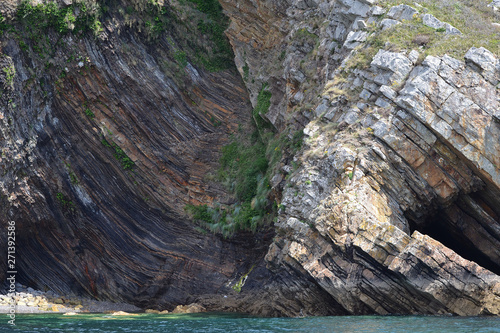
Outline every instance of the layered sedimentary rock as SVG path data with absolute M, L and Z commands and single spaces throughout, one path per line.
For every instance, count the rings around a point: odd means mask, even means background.
M 468 34 L 424 9 L 369 0 L 296 0 L 220 1 L 231 21 L 227 34 L 234 49 L 236 69 L 210 73 L 183 53 L 182 47 L 193 48 L 193 40 L 181 44 L 181 34 L 174 28 L 154 40 L 145 32 L 152 25 L 138 25 L 128 7 L 141 1 L 121 1 L 122 10 L 110 4 L 97 37 L 88 34 L 78 38 L 48 33 L 49 41 L 63 41 L 44 59 L 33 53 L 32 45 L 22 45 L 11 32 L 3 35 L 0 77 L 3 87 L 2 97 L 1 222 L 16 221 L 19 281 L 31 287 L 129 302 L 148 308 L 173 309 L 176 305 L 196 302 L 208 310 L 237 311 L 276 316 L 409 313 L 471 315 L 500 313 L 500 123 L 498 114 L 500 69 L 498 51 L 476 46 L 460 57 L 444 55 L 425 56 L 426 36 L 415 40 L 413 49 L 397 49 L 384 41 L 375 43 L 373 37 L 414 19 L 448 39 Z M 251 122 L 251 104 L 255 105 L 263 88 L 271 93 L 269 112 L 258 115 L 272 123 L 275 133 L 304 129 L 304 144 L 295 156 L 284 155 L 271 185 L 279 208 L 273 230 L 237 234 L 227 239 L 203 232 L 184 214 L 185 203 L 232 202 L 231 193 L 205 175 L 217 169 L 219 153 L 231 133 Z M 17 2 L 1 4 L 4 16 L 14 15 Z M 188 13 L 179 11 L 181 20 L 195 20 Z M 164 2 L 169 10 L 180 4 Z M 231 289 L 238 280 L 241 293 Z
M 278 1 L 246 2 L 237 9 L 228 2 L 221 1 L 233 20 L 228 33 L 235 48 L 236 62 L 241 68 L 245 63 L 260 81 L 247 85 L 255 97 L 262 82 L 269 82 L 274 104 L 265 116 L 278 128 L 305 125 L 305 148 L 290 161 L 284 160 L 282 169 L 289 181 L 274 185 L 283 190 L 280 213 L 276 225 L 277 235 L 266 256 L 267 267 L 274 273 L 297 272 L 303 278 L 311 279 L 334 300 L 330 304 L 337 313 L 452 313 L 461 315 L 498 314 L 500 310 L 499 205 L 499 138 L 498 105 L 499 59 L 485 48 L 472 48 L 461 60 L 447 56 L 422 58 L 417 50 L 395 52 L 383 49 L 369 57 L 367 65 L 352 67 L 373 30 L 364 29 L 370 24 L 384 28 L 424 16 L 423 24 L 429 26 L 429 15 L 407 5 L 390 8 L 375 6 L 375 1 L 289 1 L 286 6 Z M 273 17 L 266 12 L 251 22 L 241 19 L 270 9 L 276 13 Z M 266 40 L 281 37 L 281 42 L 266 48 Z M 270 52 L 285 54 L 282 59 L 274 58 L 269 65 Z M 266 34 L 257 34 L 258 28 L 251 25 L 267 26 Z M 439 21 L 439 26 L 450 26 L 449 34 L 458 29 Z M 308 304 L 299 296 L 294 304 Z
M 127 23 L 118 10 L 134 4 L 125 2 L 116 7 L 110 7 L 108 14 L 101 19 L 102 29 L 98 34 L 62 35 L 52 30 L 39 38 L 48 38 L 53 49 L 35 53 L 27 40 L 21 45 L 14 39 L 16 31 L 3 34 L 0 77 L 2 82 L 1 111 L 1 200 L 0 219 L 5 230 L 7 221 L 14 221 L 16 228 L 16 258 L 17 282 L 42 290 L 50 289 L 61 294 L 83 294 L 106 300 L 120 300 L 151 307 L 171 308 L 186 303 L 195 295 L 218 290 L 241 268 L 247 270 L 261 245 L 242 235 L 225 242 L 217 235 L 202 233 L 187 219 L 184 208 L 187 203 L 210 203 L 215 196 L 220 199 L 229 196 L 220 185 L 207 183 L 203 178 L 216 168 L 220 149 L 239 124 L 245 125 L 250 120 L 250 104 L 240 77 L 234 69 L 213 73 L 186 61 L 185 66 L 179 66 L 171 55 L 178 47 L 177 35 L 165 33 L 154 41 Z M 5 281 L 6 254 L 2 260 L 0 279 Z M 6 249 L 6 233 L 2 232 L 2 249 Z

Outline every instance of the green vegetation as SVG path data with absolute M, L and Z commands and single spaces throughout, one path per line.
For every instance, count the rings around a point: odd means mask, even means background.
M 418 2 L 426 9 L 417 9 L 421 13 L 430 13 L 443 22 L 447 22 L 461 31 L 464 35 L 445 35 L 445 29 L 433 29 L 423 25 L 421 18 L 416 18 L 395 26 L 380 33 L 372 42 L 381 43 L 390 42 L 395 50 L 413 49 L 419 46 L 423 47 L 424 55 L 433 55 L 438 56 L 447 54 L 460 60 L 470 48 L 483 46 L 500 57 L 500 30 L 491 24 L 500 20 L 500 15 L 487 6 L 489 1 L 481 0 L 447 0 L 443 1 L 433 0 L 423 0 Z M 386 0 L 381 4 L 388 8 L 395 5 L 405 4 L 415 7 L 413 0 Z M 420 35 L 426 35 L 429 39 L 428 43 L 421 44 L 415 43 Z
M 66 162 L 64 162 L 64 163 L 66 167 L 67 168 L 71 183 L 74 185 L 78 185 L 79 183 L 79 181 L 76 175 L 72 169 L 70 164 Z
M 223 234 L 226 238 L 238 230 L 250 230 L 255 231 L 265 215 L 268 204 L 267 196 L 270 188 L 266 173 L 269 165 L 265 155 L 265 145 L 259 139 L 254 143 L 243 143 L 236 140 L 222 148 L 221 166 L 218 177 L 220 181 L 234 193 L 239 203 L 226 207 L 219 205 L 212 207 L 205 205 L 195 206 L 189 205 L 185 208 L 192 216 L 194 220 L 213 232 Z
M 222 13 L 222 8 L 220 4 L 217 0 L 187 0 L 189 1 L 195 4 L 196 4 L 198 10 L 208 15 L 209 18 L 214 21 L 219 21 L 224 19 L 224 15 Z
M 222 148 L 222 156 L 220 161 L 221 165 L 221 169 L 220 176 L 226 176 L 230 180 L 236 179 L 238 181 L 233 183 L 233 189 L 238 199 L 243 202 L 252 200 L 257 193 L 259 185 L 259 180 L 263 179 L 268 167 L 268 162 L 265 155 L 265 145 L 259 140 L 252 145 L 244 146 L 235 141 Z M 267 184 L 267 181 L 262 182 Z
M 188 62 L 186 52 L 179 50 L 174 53 L 174 57 L 178 64 L 183 68 L 187 66 Z
M 286 54 L 286 50 L 283 50 L 280 54 L 278 58 L 280 61 L 281 61 L 285 60 Z
M 271 100 L 272 94 L 271 92 L 267 90 L 268 84 L 264 82 L 257 98 L 257 103 L 253 111 L 253 117 L 257 127 L 260 130 L 264 128 L 270 128 L 270 123 L 265 119 L 261 116 L 267 113 L 271 104 Z
M 302 44 L 305 43 L 311 43 L 315 44 L 319 39 L 319 38 L 316 34 L 312 33 L 311 33 L 305 28 L 301 28 L 295 32 L 294 39 L 296 41 L 297 41 Z
M 4 24 L 0 26 L 8 26 L 8 30 L 19 43 L 20 48 L 25 52 L 31 52 L 36 55 L 41 59 L 50 58 L 55 51 L 54 46 L 58 47 L 50 40 L 54 33 L 60 36 L 71 33 L 75 35 L 85 33 L 90 31 L 97 35 L 102 29 L 99 19 L 101 13 L 99 5 L 91 6 L 87 6 L 85 2 L 77 3 L 63 7 L 59 7 L 56 2 L 52 1 L 34 5 L 29 0 L 25 0 L 18 6 L 15 19 L 8 25 Z M 51 66 L 50 62 L 46 62 L 45 70 Z
M 105 146 L 114 150 L 113 156 L 121 163 L 123 169 L 126 170 L 132 170 L 135 165 L 135 164 L 118 145 L 114 142 L 109 143 L 106 139 L 102 139 L 101 143 Z
M 254 264 L 246 274 L 242 275 L 236 284 L 232 286 L 232 289 L 236 291 L 238 293 L 240 293 L 242 288 L 244 285 L 247 279 L 249 274 L 251 273 L 255 266 Z
M 95 115 L 87 106 L 84 111 L 87 116 L 92 119 L 96 116 Z
M 74 215 L 76 212 L 76 205 L 66 197 L 63 193 L 59 192 L 56 194 L 56 198 L 62 208 L 64 215 Z
M 10 64 L 12 65 L 7 66 L 2 69 L 5 74 L 5 84 L 11 87 L 13 86 L 13 84 L 14 78 L 16 73 L 14 65 Z
M 98 19 L 100 12 L 97 8 L 88 8 L 84 2 L 59 8 L 56 2 L 49 2 L 41 4 L 32 5 L 30 1 L 26 0 L 19 5 L 17 12 L 17 20 L 22 23 L 30 38 L 41 37 L 41 34 L 48 31 L 48 29 L 52 29 L 59 33 L 65 34 L 71 32 L 75 33 L 89 31 L 100 32 L 101 28 L 101 24 Z M 76 17 L 75 12 L 79 13 Z
M 266 114 L 268 111 L 271 104 L 270 100 L 272 96 L 271 92 L 267 90 L 269 84 L 265 83 L 264 82 L 257 98 L 257 104 L 254 110 L 254 114 Z
M 228 206 L 217 204 L 212 207 L 205 205 L 187 205 L 186 210 L 201 226 L 215 233 L 221 233 L 225 238 L 240 230 L 255 232 L 259 226 L 263 226 L 271 222 L 278 208 L 276 204 L 272 204 L 269 199 L 269 194 L 271 190 L 269 179 L 279 172 L 279 166 L 284 152 L 294 154 L 302 147 L 303 131 L 295 131 L 285 130 L 279 135 L 274 132 L 270 123 L 264 121 L 259 114 L 264 114 L 269 110 L 271 94 L 267 89 L 268 85 L 264 84 L 258 97 L 256 106 L 253 112 L 256 128 L 250 136 L 242 133 L 232 138 L 232 142 L 222 148 L 218 178 L 235 196 L 237 203 Z
M 245 61 L 245 65 L 242 68 L 244 76 L 243 74 L 243 77 L 244 81 L 248 81 L 249 75 L 249 67 L 247 63 Z
M 90 109 L 87 102 L 85 102 L 83 106 L 84 108 L 84 112 L 89 118 L 93 119 L 95 116 L 95 115 Z
M 229 23 L 228 18 L 223 14 L 221 6 L 217 0 L 187 0 L 196 5 L 196 9 L 207 16 L 199 20 L 197 24 L 198 33 L 207 36 L 213 44 L 214 48 L 209 52 L 197 50 L 195 55 L 197 62 L 201 63 L 205 68 L 211 71 L 218 71 L 228 69 L 233 62 L 234 55 L 228 40 L 224 33 Z
M 149 0 L 146 11 L 148 15 L 144 22 L 145 27 L 150 36 L 157 37 L 162 33 L 168 28 L 169 19 L 168 14 L 169 14 L 167 8 L 159 5 L 155 0 Z M 128 14 L 132 13 L 127 10 Z
M 0 37 L 2 36 L 4 32 L 10 28 L 10 26 L 7 22 L 5 18 L 0 12 Z

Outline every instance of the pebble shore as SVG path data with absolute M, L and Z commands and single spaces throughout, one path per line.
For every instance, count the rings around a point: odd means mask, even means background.
M 9 313 L 13 301 L 15 305 L 16 313 L 49 313 L 86 312 L 114 312 L 118 311 L 133 312 L 143 311 L 142 309 L 127 303 L 116 303 L 104 301 L 98 301 L 77 296 L 62 296 L 50 291 L 45 292 L 32 289 L 18 284 L 16 287 L 16 292 L 14 296 L 10 295 L 0 295 L 0 313 Z

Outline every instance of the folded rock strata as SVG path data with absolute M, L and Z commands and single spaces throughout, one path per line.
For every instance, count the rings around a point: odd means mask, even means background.
M 16 221 L 19 282 L 40 289 L 52 289 L 61 294 L 78 293 L 115 301 L 127 301 L 143 307 L 173 310 L 175 306 L 195 303 L 209 311 L 237 311 L 276 316 L 366 314 L 420 314 L 499 315 L 500 309 L 500 134 L 499 98 L 500 62 L 496 55 L 485 48 L 471 48 L 462 60 L 445 56 L 421 58 L 418 50 L 399 52 L 382 48 L 362 66 L 349 67 L 369 39 L 368 25 L 386 28 L 419 18 L 452 34 L 456 29 L 407 5 L 384 8 L 374 0 L 305 1 L 301 0 L 219 1 L 232 21 L 227 31 L 244 84 L 234 70 L 212 73 L 188 62 L 180 74 L 168 65 L 176 60 L 166 50 L 180 47 L 165 35 L 153 44 L 118 16 L 104 20 L 100 38 L 64 39 L 79 59 L 71 58 L 57 47 L 51 60 L 56 64 L 66 63 L 65 73 L 43 70 L 45 63 L 27 54 L 13 38 L 3 37 L 0 79 L 5 90 L 1 98 L 1 222 Z M 304 129 L 304 147 L 294 156 L 282 156 L 279 180 L 271 184 L 280 208 L 273 231 L 237 234 L 229 239 L 200 232 L 182 211 L 186 203 L 232 202 L 231 194 L 219 184 L 208 181 L 205 175 L 216 168 L 220 150 L 233 130 L 251 121 L 251 104 L 255 105 L 263 86 L 271 92 L 269 112 L 258 115 L 270 121 L 277 132 Z M 135 166 L 126 170 L 113 156 L 119 147 Z M 230 286 L 247 273 L 241 293 L 234 292 Z M 0 7 L 7 17 L 16 5 L 11 0 Z M 0 278 L 4 280 L 6 262 L 1 263 Z M 6 235 L 0 235 L 1 244 L 6 244 Z

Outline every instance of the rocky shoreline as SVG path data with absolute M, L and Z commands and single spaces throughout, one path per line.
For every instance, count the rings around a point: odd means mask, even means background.
M 129 303 L 117 303 L 105 301 L 99 301 L 77 296 L 63 296 L 51 291 L 44 292 L 20 285 L 16 285 L 16 292 L 14 296 L 3 294 L 0 295 L 0 313 L 9 313 L 14 298 L 16 313 L 57 313 L 86 312 L 90 313 L 97 312 L 115 312 L 119 311 L 132 312 L 138 312 L 144 310 Z
M 171 312 L 167 310 L 147 309 L 143 309 L 128 303 L 120 302 L 100 301 L 78 296 L 70 295 L 60 295 L 52 291 L 43 292 L 35 289 L 18 284 L 16 284 L 16 292 L 14 296 L 7 294 L 0 294 L 0 313 L 9 313 L 11 309 L 11 305 L 14 299 L 15 307 L 15 313 L 20 313 L 24 314 L 31 313 L 62 313 L 66 314 L 89 313 L 110 313 L 113 315 L 128 315 L 134 313 L 140 313 L 165 314 L 172 313 L 174 314 L 207 312 L 204 307 L 196 303 L 185 305 L 179 305 Z

